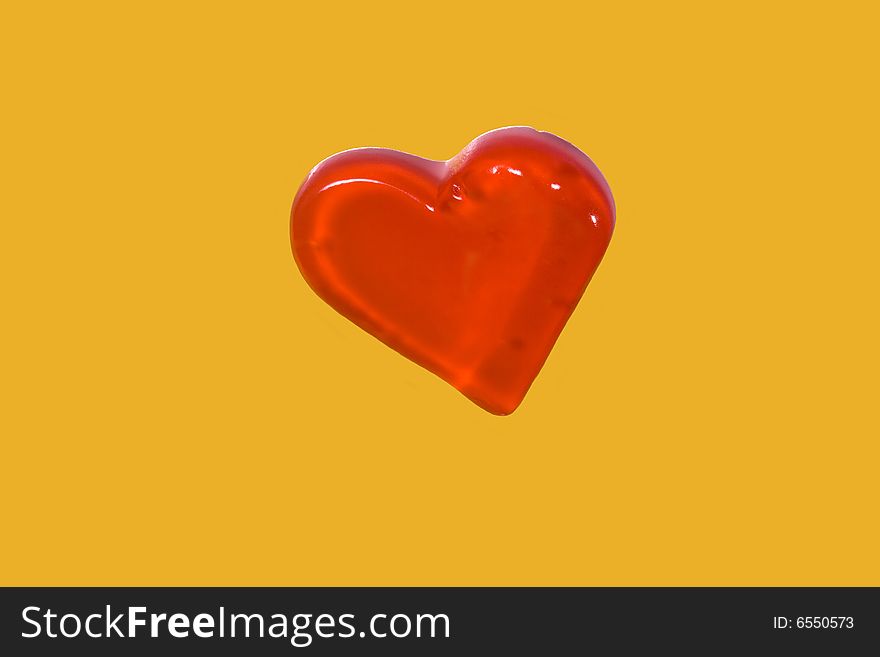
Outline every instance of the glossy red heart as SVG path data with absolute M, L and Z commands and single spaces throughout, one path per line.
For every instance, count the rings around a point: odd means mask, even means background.
M 496 414 L 508 414 L 518 406 L 539 371 L 607 249 L 616 219 L 613 199 L 604 178 L 592 161 L 573 145 L 549 133 L 518 127 L 492 131 L 479 137 L 448 162 L 434 161 L 391 150 L 372 148 L 350 150 L 328 158 L 314 168 L 297 193 L 291 213 L 291 237 L 294 256 L 304 278 L 321 298 L 350 320 L 397 351 L 443 378 L 484 409 Z

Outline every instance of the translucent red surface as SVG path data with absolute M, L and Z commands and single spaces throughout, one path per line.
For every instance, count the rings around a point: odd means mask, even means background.
M 304 278 L 320 297 L 347 318 L 400 353 L 440 376 L 484 409 L 496 414 L 509 414 L 519 405 L 584 291 L 609 244 L 615 221 L 614 201 L 602 174 L 586 155 L 557 136 L 527 128 L 506 128 L 481 135 L 449 162 L 428 160 L 391 150 L 371 148 L 345 151 L 319 163 L 300 187 L 290 215 L 293 253 Z

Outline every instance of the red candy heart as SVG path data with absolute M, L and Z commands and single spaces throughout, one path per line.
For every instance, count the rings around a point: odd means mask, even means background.
M 396 151 L 376 148 L 355 149 L 335 155 L 316 165 L 298 191 L 291 212 L 291 237 L 294 256 L 304 278 L 318 295 L 341 314 L 400 353 L 441 377 L 483 408 L 495 414 L 509 414 L 520 404 L 584 291 L 608 246 L 615 222 L 614 200 L 601 173 L 588 157 L 566 141 L 548 133 L 517 127 L 484 133 L 448 162 L 428 160 Z

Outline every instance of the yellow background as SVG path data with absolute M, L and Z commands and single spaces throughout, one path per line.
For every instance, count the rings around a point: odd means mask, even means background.
M 0 404 L 3 584 L 675 584 L 880 584 L 878 512 L 878 132 L 876 16 L 864 3 L 639 3 L 172 3 L 7 5 L 0 21 L 3 78 Z M 555 132 L 585 150 L 607 175 L 618 205 L 618 226 L 606 258 L 522 407 L 508 419 L 492 416 L 335 314 L 310 291 L 296 269 L 288 247 L 288 212 L 294 193 L 311 165 L 343 148 L 378 144 L 442 160 L 480 133 L 515 123 Z

